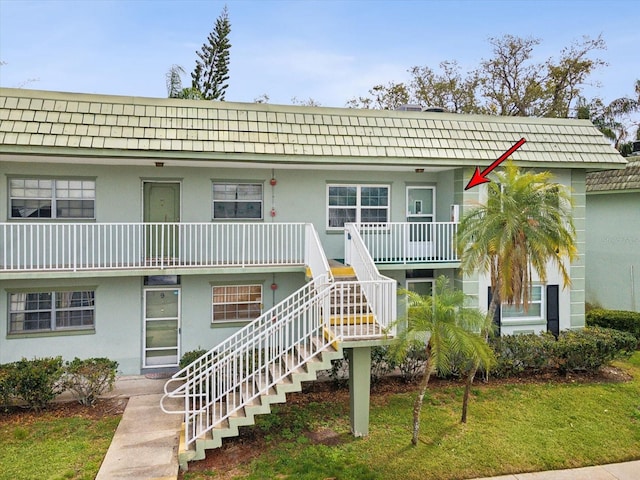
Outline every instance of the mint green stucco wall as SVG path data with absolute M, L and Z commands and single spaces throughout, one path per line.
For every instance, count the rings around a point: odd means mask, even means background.
M 0 282 L 0 310 L 3 320 L 0 324 L 0 364 L 17 360 L 23 357 L 31 358 L 37 356 L 61 356 L 65 359 L 97 357 L 107 357 L 119 361 L 119 371 L 126 374 L 139 373 L 141 364 L 142 331 L 141 324 L 142 313 L 141 292 L 142 283 L 140 277 L 122 277 L 118 278 L 73 278 L 53 280 L 21 280 Z M 7 337 L 8 289 L 32 289 L 32 291 L 51 291 L 59 287 L 75 287 L 82 288 L 95 287 L 96 302 L 95 311 L 95 333 L 75 334 L 56 333 L 50 336 L 25 336 L 21 338 Z
M 589 193 L 586 197 L 587 206 L 586 213 L 586 301 L 606 308 L 613 309 L 640 311 L 640 191 L 614 191 L 601 193 Z
M 264 222 L 313 222 L 329 258 L 343 258 L 343 232 L 328 232 L 325 227 L 327 183 L 362 183 L 391 185 L 391 221 L 404 221 L 406 212 L 406 185 L 431 185 L 436 187 L 436 221 L 449 221 L 449 211 L 453 198 L 453 173 L 449 171 L 432 173 L 331 170 L 306 170 L 234 169 L 139 166 L 110 166 L 81 164 L 41 163 L 35 172 L 32 163 L 4 162 L 1 169 L 5 175 L 0 182 L 0 218 L 8 219 L 7 178 L 11 176 L 74 177 L 96 178 L 96 222 L 141 222 L 143 206 L 142 185 L 144 181 L 176 181 L 181 183 L 181 222 L 211 222 L 211 184 L 213 180 L 262 182 L 264 186 Z M 119 361 L 121 374 L 135 374 L 141 372 L 143 341 L 143 305 L 144 293 L 143 276 L 119 272 L 118 277 L 81 278 L 69 272 L 69 278 L 40 278 L 36 280 L 5 280 L 0 282 L 0 363 L 10 362 L 26 356 L 62 355 L 66 358 L 104 356 Z M 181 352 L 201 348 L 210 348 L 238 329 L 243 324 L 211 325 L 212 305 L 212 285 L 259 283 L 263 285 L 263 311 L 269 308 L 302 286 L 306 280 L 303 271 L 295 273 L 208 274 L 182 274 L 181 279 Z M 7 291 L 18 288 L 54 290 L 58 287 L 96 287 L 96 303 L 95 332 L 79 335 L 56 334 L 48 336 L 25 336 L 21 338 L 7 338 L 8 318 Z M 399 284 L 404 286 L 404 269 L 392 273 Z M 276 177 L 277 183 L 273 188 L 268 181 Z M 268 215 L 272 208 L 277 212 L 275 218 Z M 272 283 L 279 285 L 275 292 L 271 288 Z
M 62 355 L 64 359 L 98 357 L 106 357 L 119 361 L 119 371 L 124 374 L 140 374 L 142 364 L 143 332 L 143 312 L 144 286 L 142 277 L 119 277 L 115 278 L 83 278 L 7 281 L 0 282 L 0 311 L 4 313 L 0 328 L 0 364 L 17 360 L 23 357 Z M 189 275 L 181 277 L 181 327 L 180 350 L 183 352 L 199 348 L 210 349 L 241 327 L 243 323 L 212 325 L 212 286 L 235 284 L 263 284 L 263 309 L 267 310 L 302 286 L 305 281 L 304 272 L 296 273 L 229 275 Z M 52 291 L 60 287 L 95 288 L 95 331 L 31 335 L 7 337 L 8 292 L 17 289 L 35 291 Z M 279 287 L 274 292 L 271 288 L 273 282 Z

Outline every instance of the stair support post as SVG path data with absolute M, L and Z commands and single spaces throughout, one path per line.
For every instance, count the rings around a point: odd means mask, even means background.
M 370 387 L 371 381 L 371 346 L 349 348 L 349 381 L 350 403 L 350 419 L 351 431 L 354 437 L 363 437 L 368 436 L 369 432 Z

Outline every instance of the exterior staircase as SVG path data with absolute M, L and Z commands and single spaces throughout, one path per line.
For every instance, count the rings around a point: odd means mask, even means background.
M 256 385 L 256 389 L 265 392 L 245 403 L 243 391 L 239 389 L 229 396 L 227 402 L 222 403 L 218 408 L 225 410 L 236 410 L 233 414 L 226 419 L 215 424 L 213 428 L 197 439 L 192 446 L 188 447 L 186 442 L 184 424 L 181 432 L 178 458 L 180 467 L 184 472 L 188 467 L 188 462 L 205 458 L 206 450 L 221 447 L 223 439 L 240 435 L 237 427 L 255 425 L 255 415 L 271 413 L 271 404 L 286 403 L 286 394 L 292 392 L 298 392 L 302 390 L 302 382 L 313 381 L 317 379 L 317 371 L 330 369 L 332 360 L 343 358 L 343 352 L 340 344 L 336 342 L 337 349 L 333 345 L 309 358 L 304 345 L 299 346 L 290 354 L 277 363 L 270 366 L 266 375 L 275 384 L 270 387 L 265 387 L 268 382 L 262 382 L 266 385 Z M 323 340 L 313 337 L 311 341 L 316 349 L 321 346 Z M 303 364 L 299 364 L 302 358 L 308 358 Z M 224 412 L 215 412 L 219 414 Z
M 297 291 L 178 372 L 166 384 L 160 408 L 166 413 L 184 415 L 184 420 L 178 456 L 181 469 L 186 470 L 189 461 L 203 459 L 207 449 L 220 447 L 224 438 L 239 435 L 239 427 L 255 424 L 255 415 L 270 413 L 272 404 L 286 402 L 286 393 L 301 391 L 303 381 L 315 381 L 317 371 L 331 368 L 331 361 L 343 357 L 342 343 L 346 341 L 377 340 L 394 336 L 395 302 L 396 288 L 394 280 L 380 275 L 355 227 L 347 226 L 351 249 L 351 267 L 327 260 L 315 232 L 311 229 L 307 246 L 307 271 L 309 282 Z M 183 405 L 172 409 L 165 405 L 167 399 L 179 399 Z

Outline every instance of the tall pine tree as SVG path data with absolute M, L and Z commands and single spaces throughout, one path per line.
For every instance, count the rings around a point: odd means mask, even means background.
M 229 72 L 229 58 L 231 45 L 228 37 L 231 30 L 226 4 L 217 20 L 213 30 L 208 36 L 207 41 L 197 53 L 199 58 L 192 74 L 192 88 L 201 93 L 203 99 L 224 101 L 225 93 L 228 86 Z

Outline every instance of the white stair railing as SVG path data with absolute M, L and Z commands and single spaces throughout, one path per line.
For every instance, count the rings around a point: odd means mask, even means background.
M 359 233 L 357 224 L 349 223 L 345 225 L 346 238 L 349 245 L 344 248 L 349 250 L 349 262 L 356 274 L 359 283 L 377 323 L 391 336 L 395 335 L 396 305 L 396 281 L 380 274 L 370 254 Z
M 245 406 L 274 388 L 290 371 L 307 363 L 310 359 L 329 347 L 334 339 L 326 339 L 323 334 L 326 300 L 332 290 L 324 278 L 318 278 L 307 284 L 288 298 L 236 333 L 191 364 L 175 374 L 165 386 L 165 395 L 161 404 L 163 412 L 185 414 L 185 438 L 188 445 L 217 426 L 221 425 Z M 184 402 L 184 409 L 177 411 L 164 408 L 165 398 L 181 398 Z M 172 391 L 168 389 L 173 382 L 183 382 Z

